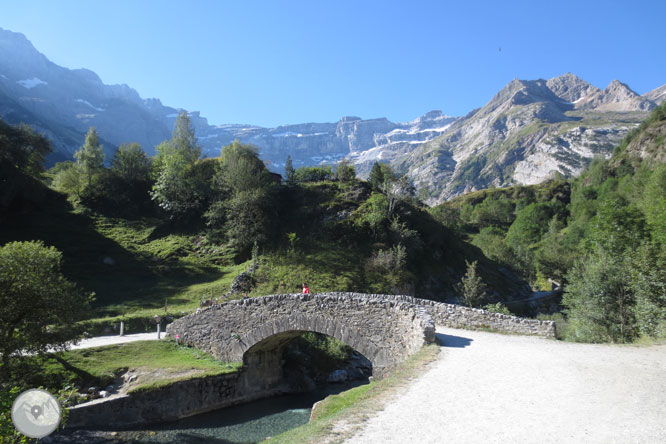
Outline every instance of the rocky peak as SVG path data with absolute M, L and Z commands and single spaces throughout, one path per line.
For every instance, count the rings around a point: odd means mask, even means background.
M 598 88 L 592 85 L 573 74 L 568 73 L 563 75 L 549 79 L 547 82 L 547 87 L 560 99 L 564 101 L 576 104 L 582 99 L 592 94 L 599 92 Z
M 606 112 L 611 111 L 615 112 L 638 111 L 648 111 L 654 108 L 654 103 L 637 94 L 625 84 L 617 80 L 613 80 L 604 91 L 600 91 L 592 96 L 586 101 L 585 108 Z

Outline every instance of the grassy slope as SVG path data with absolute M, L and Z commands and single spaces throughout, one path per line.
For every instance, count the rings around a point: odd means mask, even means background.
M 129 220 L 104 217 L 88 214 L 80 209 L 73 209 L 60 194 L 51 192 L 45 202 L 27 209 L 3 222 L 0 234 L 0 244 L 16 240 L 42 240 L 45 244 L 54 246 L 64 253 L 63 271 L 68 278 L 78 283 L 82 288 L 96 293 L 93 317 L 111 322 L 123 315 L 127 318 L 149 318 L 156 314 L 164 314 L 165 301 L 167 300 L 169 313 L 177 314 L 194 309 L 202 298 L 227 291 L 233 279 L 245 267 L 232 263 L 230 254 L 222 248 L 208 245 L 198 240 L 196 235 L 187 233 L 160 233 L 160 221 L 156 219 Z M 103 263 L 107 257 L 115 261 L 114 266 Z M 133 332 L 142 325 L 136 323 Z
M 82 388 L 89 386 L 103 387 L 114 382 L 118 374 L 131 370 L 138 370 L 149 374 L 153 371 L 159 371 L 159 376 L 155 378 L 141 378 L 140 384 L 132 388 L 133 391 L 159 387 L 179 380 L 238 371 L 240 363 L 223 363 L 200 351 L 181 346 L 169 341 L 138 341 L 130 343 L 48 354 L 43 356 L 27 357 L 19 368 L 21 381 L 30 386 L 39 386 L 44 385 L 48 388 L 58 390 L 64 385 L 76 385 Z
M 104 217 L 80 208 L 72 208 L 62 195 L 49 190 L 41 203 L 24 208 L 1 223 L 0 244 L 10 241 L 39 239 L 63 252 L 65 275 L 85 289 L 96 293 L 96 300 L 87 331 L 99 335 L 110 325 L 117 325 L 121 319 L 126 320 L 129 333 L 154 329 L 150 319 L 157 314 L 163 315 L 166 301 L 168 314 L 177 316 L 195 309 L 201 300 L 219 296 L 227 292 L 234 277 L 247 268 L 247 263 L 236 264 L 232 253 L 223 245 L 210 244 L 202 231 L 177 231 L 161 224 L 159 219 L 144 218 L 136 220 Z M 351 187 L 335 182 L 309 183 L 290 191 L 274 223 L 275 234 L 272 242 L 262 247 L 260 270 L 256 276 L 257 284 L 251 296 L 285 292 L 299 292 L 302 282 L 307 282 L 313 292 L 334 291 L 389 292 L 393 291 L 391 280 L 368 272 L 365 265 L 373 253 L 380 249 L 388 249 L 392 242 L 386 233 L 374 235 L 356 216 L 370 193 L 368 185 L 362 183 Z M 407 205 L 400 210 L 401 220 L 418 233 L 424 249 L 409 257 L 407 270 L 418 296 L 439 299 L 452 294 L 452 287 L 465 271 L 464 258 L 483 259 L 478 248 L 461 242 L 424 210 Z M 492 263 L 487 261 L 485 269 L 491 283 L 498 289 L 510 292 L 513 284 L 494 271 Z M 286 233 L 296 233 L 298 239 L 292 249 L 286 239 Z M 113 265 L 103 263 L 111 257 Z

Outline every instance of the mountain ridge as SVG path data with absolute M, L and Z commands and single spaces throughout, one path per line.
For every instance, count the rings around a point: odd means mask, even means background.
M 198 111 L 188 112 L 205 157 L 219 156 L 220 148 L 236 139 L 257 146 L 262 158 L 272 170 L 281 172 L 289 155 L 296 167 L 335 163 L 344 158 L 355 164 L 358 174 L 365 178 L 374 162 L 387 162 L 410 177 L 417 187 L 424 189 L 428 203 L 434 204 L 464 192 L 491 186 L 504 186 L 516 183 L 537 183 L 555 174 L 576 175 L 594 155 L 608 156 L 614 145 L 666 97 L 666 84 L 640 96 L 619 80 L 614 80 L 603 90 L 570 73 L 547 80 L 513 80 L 495 94 L 487 104 L 461 117 L 449 116 L 436 109 L 408 122 L 392 122 L 383 117 L 368 119 L 348 115 L 331 124 L 313 122 L 265 128 L 254 125 L 232 124 L 211 125 Z M 94 125 L 103 139 L 108 160 L 121 143 L 138 142 L 148 154 L 154 154 L 154 146 L 169 138 L 178 113 L 185 110 L 164 105 L 157 97 L 144 99 L 128 85 L 105 85 L 97 74 L 85 68 L 69 69 L 58 66 L 39 53 L 24 35 L 0 29 L 0 114 L 13 124 L 23 119 L 50 138 L 56 150 L 55 160 L 69 159 L 81 144 L 89 127 Z

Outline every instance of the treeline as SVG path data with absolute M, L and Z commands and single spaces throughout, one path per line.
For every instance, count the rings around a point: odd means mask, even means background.
M 441 222 L 462 235 L 468 236 L 488 257 L 520 274 L 535 286 L 550 291 L 553 280 L 564 289 L 562 304 L 568 321 L 567 336 L 573 340 L 599 342 L 613 341 L 626 342 L 641 336 L 666 337 L 666 173 L 664 137 L 666 133 L 666 105 L 661 104 L 639 128 L 631 132 L 615 151 L 610 159 L 596 158 L 578 178 L 572 180 L 556 179 L 541 185 L 485 190 L 467 195 L 431 210 Z M 639 141 L 641 147 L 634 152 L 628 152 L 628 147 Z

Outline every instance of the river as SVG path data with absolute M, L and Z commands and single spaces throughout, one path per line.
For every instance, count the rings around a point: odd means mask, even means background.
M 308 422 L 313 404 L 331 394 L 336 394 L 367 382 L 367 380 L 336 384 L 331 384 L 307 393 L 269 398 L 194 416 L 174 422 L 144 428 L 140 430 L 106 431 L 83 431 L 67 432 L 53 437 L 53 443 L 63 443 L 84 442 L 92 444 L 128 443 L 137 444 L 159 443 L 164 444 L 246 444 L 260 442 L 268 437 L 277 435 Z

